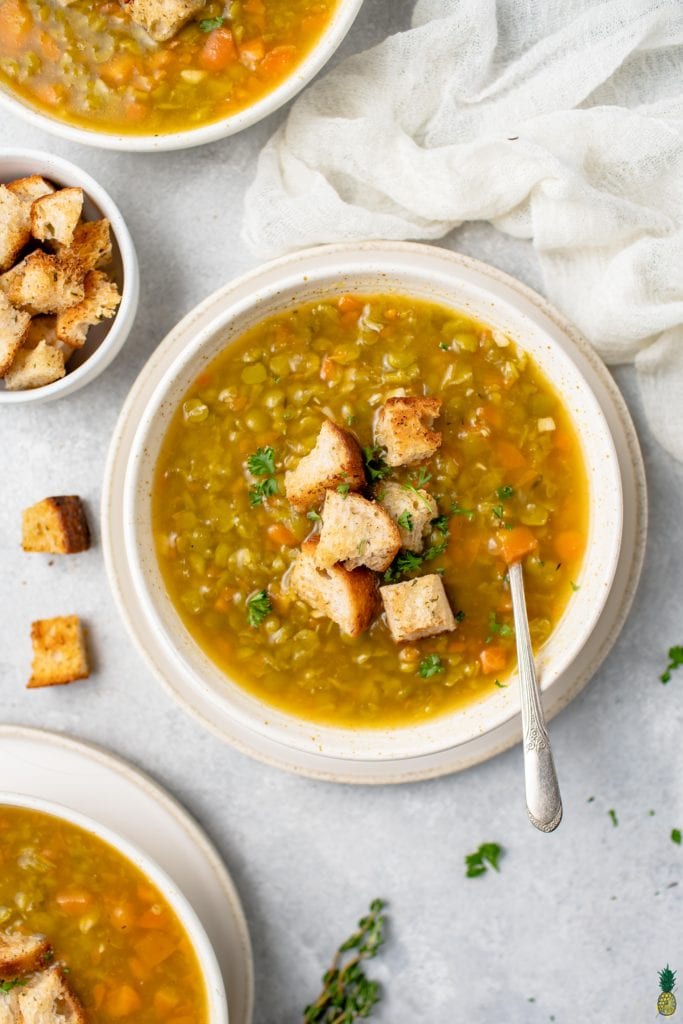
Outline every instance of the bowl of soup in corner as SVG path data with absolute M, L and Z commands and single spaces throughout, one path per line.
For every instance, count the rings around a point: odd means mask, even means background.
M 194 334 L 171 364 L 156 361 L 156 387 L 137 426 L 123 490 L 125 554 L 145 619 L 175 665 L 167 684 L 187 707 L 196 699 L 241 726 L 301 751 L 365 761 L 415 757 L 448 749 L 496 727 L 518 713 L 515 642 L 507 569 L 512 560 L 523 564 L 531 631 L 542 689 L 547 692 L 570 666 L 597 623 L 612 583 L 620 546 L 622 510 L 620 475 L 611 436 L 598 403 L 574 361 L 533 305 L 500 280 L 487 280 L 474 263 L 429 246 L 375 242 L 356 246 L 325 246 L 270 263 L 226 288 L 214 321 Z
M 0 833 L 2 837 L 2 871 L 0 877 L 0 977 L 5 989 L 4 1000 L 19 1004 L 8 1008 L 21 1020 L 21 1000 L 52 1002 L 63 1009 L 66 1019 L 143 1019 L 151 1024 L 166 1022 L 202 1024 L 228 1024 L 228 1013 L 222 977 L 213 949 L 195 912 L 170 877 L 145 854 L 111 830 L 65 806 L 29 796 L 0 792 Z

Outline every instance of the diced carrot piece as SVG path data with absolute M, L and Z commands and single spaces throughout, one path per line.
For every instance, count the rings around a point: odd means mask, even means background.
M 170 986 L 163 986 L 154 993 L 153 1000 L 153 1004 L 156 1011 L 162 1015 L 166 1015 L 172 1011 L 178 1004 L 179 1000 L 179 996 L 176 990 Z
M 568 432 L 560 428 L 555 430 L 552 438 L 554 447 L 558 450 L 564 452 L 571 450 L 572 446 L 572 440 Z
M 577 559 L 582 554 L 584 547 L 584 539 L 581 533 L 575 530 L 569 530 L 558 533 L 554 540 L 554 547 L 557 554 L 561 561 L 571 561 Z
M 115 86 L 121 86 L 127 84 L 131 77 L 135 69 L 135 61 L 132 55 L 124 52 L 125 53 L 118 53 L 99 66 L 98 72 L 108 85 Z
M 502 424 L 502 414 L 499 407 L 489 402 L 477 410 L 481 419 L 485 421 L 489 426 L 498 427 Z
M 344 294 L 338 299 L 337 304 L 340 313 L 355 313 L 359 315 L 362 312 L 363 304 L 357 296 L 350 294 Z
M 0 4 L 0 50 L 6 53 L 19 51 L 30 35 L 31 25 L 31 17 L 24 5 L 18 0 L 4 0 L 4 3 Z
M 113 925 L 122 930 L 128 929 L 134 926 L 136 919 L 136 911 L 134 905 L 129 901 L 121 901 L 114 906 L 110 913 L 110 918 Z
M 481 650 L 479 657 L 483 674 L 490 674 L 496 672 L 501 672 L 506 668 L 508 655 L 506 649 L 500 646 L 488 645 Z
M 159 913 L 149 907 L 139 918 L 136 923 L 141 928 L 153 930 L 160 930 L 166 928 L 168 924 L 168 918 L 166 913 L 161 908 Z
M 505 440 L 499 440 L 496 445 L 496 449 L 502 466 L 506 469 L 513 469 L 522 468 L 526 465 L 526 461 L 522 453 L 512 444 Z
M 265 45 L 262 38 L 256 38 L 240 45 L 239 50 L 239 61 L 251 70 L 254 70 L 265 55 Z
M 214 602 L 214 609 L 219 612 L 224 614 L 228 612 L 232 602 L 232 600 L 237 592 L 237 590 L 229 587 L 224 587 Z
M 197 376 L 194 383 L 196 387 L 201 388 L 207 387 L 211 383 L 212 377 L 211 373 L 207 372 L 203 372 Z
M 158 893 L 151 885 L 144 883 L 139 883 L 136 888 L 136 892 L 139 899 L 146 903 L 153 903 L 158 897 Z
M 537 548 L 537 539 L 529 528 L 525 526 L 518 526 L 509 531 L 500 531 L 496 534 L 505 561 L 510 564 L 518 561 Z
M 272 524 L 268 527 L 267 532 L 268 539 L 277 546 L 295 547 L 299 544 L 298 539 L 293 533 L 285 524 L 280 522 Z
M 177 949 L 176 942 L 167 934 L 149 932 L 136 942 L 134 947 L 141 961 L 148 967 L 156 967 L 170 956 Z
M 450 641 L 447 646 L 447 650 L 451 653 L 458 653 L 463 651 L 467 648 L 465 642 L 461 641 Z
M 149 109 L 146 104 L 138 101 L 131 101 L 125 105 L 126 118 L 130 121 L 136 123 L 143 122 L 148 115 Z
M 70 916 L 77 916 L 83 913 L 92 903 L 92 897 L 86 890 L 78 889 L 72 889 L 68 890 L 64 890 L 55 897 L 57 903 L 62 912 Z
M 142 1006 L 142 999 L 136 990 L 128 984 L 118 985 L 110 990 L 106 998 L 105 1005 L 106 1013 L 110 1016 L 116 1018 L 122 1018 L 127 1017 L 140 1010 Z
M 275 47 L 266 54 L 260 63 L 260 69 L 266 76 L 275 77 L 284 74 L 294 61 L 297 51 L 297 47 L 292 45 L 282 45 Z
M 205 69 L 211 71 L 222 71 L 237 59 L 237 51 L 232 33 L 229 29 L 221 26 L 210 33 L 203 47 L 199 57 L 199 63 Z

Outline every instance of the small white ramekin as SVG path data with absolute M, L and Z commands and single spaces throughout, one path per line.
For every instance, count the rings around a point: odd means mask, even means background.
M 68 140 L 100 148 L 137 152 L 168 151 L 194 147 L 218 140 L 241 131 L 268 116 L 294 97 L 321 69 L 337 50 L 351 27 L 364 0 L 338 0 L 337 6 L 326 29 L 308 55 L 279 86 L 245 109 L 212 123 L 196 128 L 172 133 L 127 135 L 81 128 L 43 113 L 5 87 L 0 86 L 0 106 L 37 127 Z
M 90 329 L 85 346 L 72 355 L 64 378 L 38 388 L 8 392 L 0 382 L 0 404 L 25 404 L 51 401 L 74 392 L 93 380 L 106 369 L 121 349 L 132 328 L 139 302 L 139 272 L 137 256 L 132 239 L 120 211 L 108 193 L 88 174 L 72 163 L 60 157 L 37 151 L 18 149 L 5 149 L 0 152 L 0 183 L 6 183 L 25 176 L 40 175 L 58 187 L 81 187 L 85 193 L 84 216 L 88 221 L 107 217 L 111 226 L 113 254 L 113 276 L 121 294 L 121 302 L 114 317 Z
M 0 791 L 0 806 L 9 805 L 43 813 L 68 822 L 98 837 L 116 850 L 142 872 L 158 889 L 176 914 L 186 933 L 197 958 L 205 985 L 207 1004 L 207 1024 L 228 1024 L 228 1011 L 223 979 L 214 950 L 198 917 L 191 905 L 172 879 L 159 866 L 137 847 L 97 821 L 64 805 L 31 796 Z

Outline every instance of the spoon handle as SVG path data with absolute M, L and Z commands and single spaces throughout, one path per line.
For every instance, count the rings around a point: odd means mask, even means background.
M 519 562 L 509 566 L 509 578 L 514 617 L 520 688 L 527 811 L 531 823 L 542 832 L 550 832 L 556 829 L 562 819 L 562 803 L 548 734 L 546 728 L 536 675 L 525 601 L 522 567 Z

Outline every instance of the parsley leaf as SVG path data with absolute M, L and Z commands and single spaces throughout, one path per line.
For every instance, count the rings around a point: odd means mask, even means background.
M 485 843 L 480 845 L 476 852 L 465 856 L 466 873 L 466 877 L 477 877 L 485 873 L 490 865 L 495 871 L 499 871 L 499 859 L 503 852 L 503 848 L 496 843 Z
M 275 471 L 274 450 L 270 445 L 266 447 L 258 448 L 255 453 L 248 457 L 247 462 L 247 468 L 252 475 L 257 477 L 274 475 Z
M 499 688 L 507 688 L 507 684 L 505 684 L 501 683 L 498 679 L 495 679 L 494 682 L 495 686 Z
M 440 342 L 438 348 L 444 351 L 448 351 L 450 350 L 450 346 L 449 344 L 444 342 Z
M 474 510 L 461 508 L 456 501 L 451 507 L 451 515 L 460 515 L 464 516 L 471 521 L 474 517 Z
M 315 522 L 319 522 L 322 521 L 322 517 L 318 512 L 314 510 L 309 510 L 306 514 L 309 519 Z
M 489 616 L 489 620 L 488 624 L 489 634 L 486 639 L 486 643 L 490 643 L 494 635 L 503 638 L 509 638 L 514 636 L 514 628 L 510 625 L 506 623 L 499 623 L 495 612 L 491 612 Z
M 447 541 L 443 540 L 427 548 L 423 556 L 422 555 L 423 561 L 429 561 L 438 557 L 443 554 L 447 547 Z
M 458 610 L 454 616 L 456 622 L 461 623 L 465 619 L 466 615 L 463 610 Z
M 222 26 L 224 22 L 224 18 L 220 16 L 212 18 L 200 20 L 198 24 L 201 31 L 205 33 L 209 33 L 213 30 Z
M 12 980 L 8 980 L 0 981 L 0 991 L 5 993 L 9 992 L 16 987 L 24 986 L 27 984 L 27 980 L 18 979 L 14 979 Z
M 580 585 L 576 584 L 574 581 L 570 581 L 571 586 L 573 592 L 577 592 L 580 588 Z
M 368 446 L 363 449 L 363 453 L 365 469 L 371 482 L 376 482 L 381 480 L 391 474 L 391 469 L 384 460 L 385 449 L 380 446 Z
M 492 512 L 495 517 L 499 520 L 504 520 L 504 509 L 502 505 L 494 505 L 492 508 Z
M 397 525 L 408 532 L 412 531 L 413 527 L 413 520 L 410 513 L 406 508 L 397 519 Z
M 671 672 L 679 667 L 683 666 L 683 646 L 676 645 L 670 648 L 668 652 L 669 663 L 665 671 L 660 677 L 660 681 L 665 684 L 669 682 L 671 678 Z
M 618 820 L 616 812 L 614 809 L 609 809 L 608 814 L 611 820 L 613 827 L 618 827 Z
M 420 661 L 418 672 L 421 678 L 425 679 L 430 678 L 445 671 L 439 654 L 430 654 Z
M 250 507 L 256 507 L 262 504 L 264 498 L 272 496 L 278 492 L 278 487 L 276 479 L 272 477 L 268 477 L 260 483 L 251 488 L 249 492 L 249 499 Z
M 515 488 L 510 485 L 503 485 L 497 489 L 496 493 L 498 498 L 502 501 L 508 500 L 512 498 L 516 494 Z
M 346 483 L 342 483 L 336 486 L 336 491 L 345 498 L 349 494 L 350 488 L 350 484 Z
M 671 832 L 671 841 L 680 846 L 682 843 L 683 837 L 680 829 L 674 828 Z
M 404 489 L 410 491 L 416 495 L 431 511 L 432 505 L 429 499 L 419 491 L 424 488 L 424 485 L 430 481 L 432 477 L 431 473 L 427 471 L 424 467 L 421 467 L 418 474 L 410 477 L 408 482 L 403 485 Z
M 272 605 L 270 599 L 266 590 L 260 590 L 247 599 L 246 603 L 247 611 L 247 616 L 249 625 L 254 628 L 258 627 L 270 613 L 272 610 Z
M 442 514 L 438 516 L 431 521 L 431 524 L 436 530 L 445 535 L 449 533 L 449 520 L 447 516 Z

